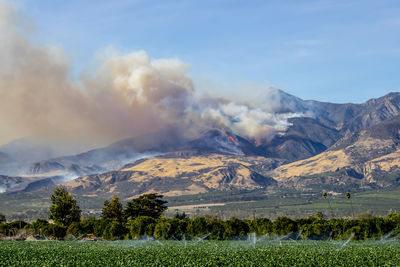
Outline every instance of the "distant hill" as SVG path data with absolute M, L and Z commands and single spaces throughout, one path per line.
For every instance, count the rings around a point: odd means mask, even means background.
M 268 166 L 273 169 L 279 162 L 277 160 L 273 160 L 262 157 L 240 157 L 224 155 L 213 154 L 205 156 L 177 157 L 154 158 L 141 160 L 125 166 L 119 170 L 100 174 L 85 176 L 63 184 L 72 192 L 79 195 L 98 196 L 110 196 L 117 194 L 124 198 L 130 198 L 144 193 L 155 192 L 159 192 L 168 196 L 203 193 L 213 190 L 242 189 L 253 189 L 267 187 L 276 183 L 274 179 L 264 176 L 257 172 L 257 165 Z

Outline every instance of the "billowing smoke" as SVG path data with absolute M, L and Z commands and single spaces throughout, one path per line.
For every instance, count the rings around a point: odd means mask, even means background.
M 4 1 L 0 0 L 0 120 L 1 142 L 22 136 L 41 136 L 55 140 L 79 140 L 93 144 L 97 143 L 105 144 L 119 139 L 141 135 L 171 128 L 182 132 L 184 136 L 191 138 L 206 130 L 216 128 L 234 133 L 247 138 L 260 141 L 269 139 L 278 131 L 288 127 L 287 118 L 294 114 L 274 113 L 275 103 L 265 103 L 269 106 L 255 106 L 248 103 L 236 103 L 227 99 L 200 97 L 196 94 L 192 80 L 187 75 L 189 67 L 178 59 L 151 59 L 145 51 L 134 52 L 126 55 L 116 55 L 110 56 L 101 62 L 100 66 L 77 79 L 73 79 L 68 57 L 60 47 L 38 45 L 30 38 L 31 32 L 22 22 L 20 15 Z

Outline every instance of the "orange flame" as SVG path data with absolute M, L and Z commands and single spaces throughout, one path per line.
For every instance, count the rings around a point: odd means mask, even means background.
M 231 136 L 229 136 L 229 139 L 236 145 L 238 145 L 234 138 Z

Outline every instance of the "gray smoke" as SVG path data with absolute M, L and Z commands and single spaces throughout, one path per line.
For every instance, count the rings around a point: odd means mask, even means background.
M 4 0 L 0 0 L 0 75 L 0 143 L 23 136 L 41 136 L 50 140 L 78 140 L 92 145 L 109 143 L 124 138 L 142 135 L 171 128 L 180 130 L 183 136 L 191 138 L 208 129 L 222 129 L 256 141 L 268 140 L 279 131 L 286 129 L 288 125 L 287 118 L 300 115 L 289 113 L 275 113 L 279 108 L 279 100 L 274 97 L 260 105 L 234 102 L 228 99 L 200 97 L 196 94 L 192 80 L 188 76 L 189 66 L 177 59 L 152 59 L 144 50 L 122 55 L 115 55 L 105 58 L 97 69 L 92 70 L 78 79 L 73 79 L 68 57 L 61 47 L 38 45 L 29 38 L 32 33 L 23 23 L 25 19 Z

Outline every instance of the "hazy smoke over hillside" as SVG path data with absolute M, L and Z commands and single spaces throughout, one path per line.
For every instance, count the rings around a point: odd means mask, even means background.
M 29 37 L 32 33 L 18 13 L 5 2 L 0 0 L 0 129 L 2 142 L 16 137 L 32 135 L 58 139 L 76 139 L 93 143 L 98 142 L 105 143 L 128 137 L 140 135 L 170 128 L 181 130 L 184 136 L 193 137 L 202 131 L 215 128 L 227 130 L 242 136 L 256 140 L 268 139 L 275 134 L 276 130 L 287 127 L 286 118 L 292 114 L 276 114 L 270 109 L 277 103 L 265 103 L 265 107 L 256 107 L 242 103 L 235 103 L 227 99 L 203 98 L 196 95 L 192 80 L 187 75 L 189 67 L 177 59 L 164 59 L 154 60 L 144 51 L 135 52 L 130 54 L 109 57 L 102 62 L 98 69 L 77 80 L 71 79 L 71 71 L 67 56 L 60 47 L 38 45 Z

